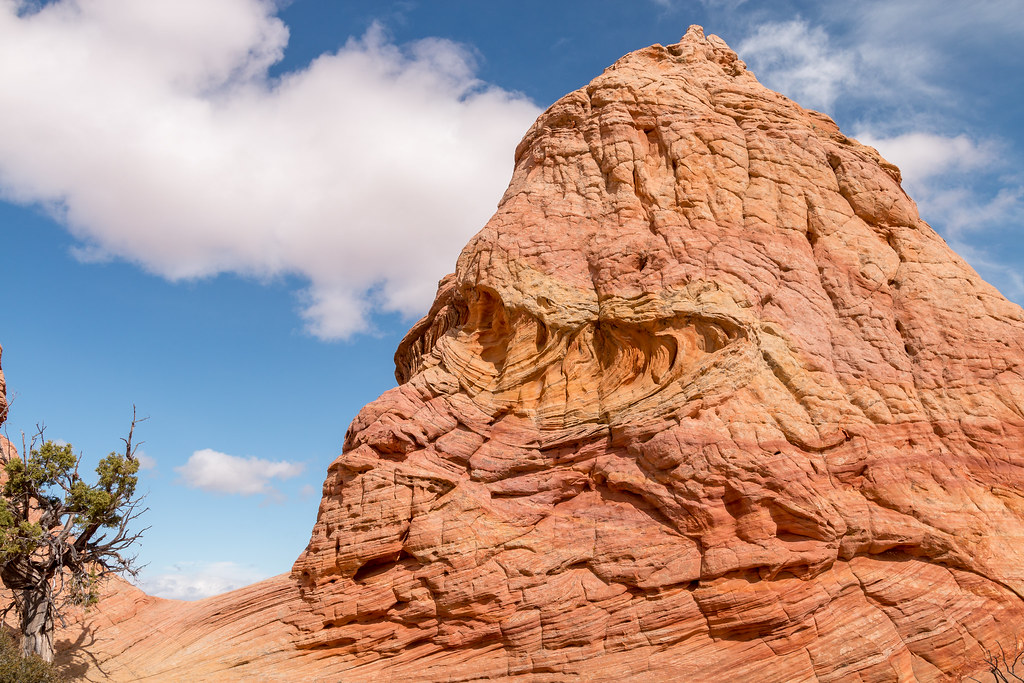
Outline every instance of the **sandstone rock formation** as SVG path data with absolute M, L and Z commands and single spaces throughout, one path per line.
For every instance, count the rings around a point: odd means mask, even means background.
M 988 285 L 924 223 L 901 187 L 899 169 L 839 131 L 831 120 L 761 86 L 724 42 L 693 26 L 679 44 L 637 50 L 544 112 L 516 150 L 515 175 L 492 220 L 466 247 L 427 316 L 412 329 L 396 353 L 398 386 L 364 408 L 352 424 L 341 456 L 330 466 L 310 544 L 288 576 L 188 607 L 138 595 L 101 605 L 97 661 L 109 677 L 207 678 L 457 680 L 497 677 L 551 680 L 949 681 L 980 668 L 982 646 L 1018 649 L 1024 605 L 1024 312 Z

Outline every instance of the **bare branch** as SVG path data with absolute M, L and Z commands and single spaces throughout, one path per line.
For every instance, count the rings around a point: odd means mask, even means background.
M 139 442 L 133 446 L 133 439 L 135 427 L 140 423 L 149 419 L 149 417 L 139 418 L 137 416 L 136 407 L 133 403 L 132 409 L 133 415 L 127 438 L 120 438 L 125 445 L 125 458 L 130 461 L 135 459 L 135 454 L 138 449 L 144 442 Z

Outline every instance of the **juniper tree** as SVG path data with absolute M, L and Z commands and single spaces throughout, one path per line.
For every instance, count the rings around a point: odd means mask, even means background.
M 0 496 L 0 579 L 13 594 L 13 605 L 19 615 L 23 653 L 39 655 L 49 663 L 53 659 L 53 627 L 69 604 L 89 604 L 95 600 L 98 580 L 110 574 L 136 574 L 135 556 L 129 552 L 145 530 L 132 531 L 129 526 L 142 514 L 141 497 L 136 492 L 139 466 L 133 436 L 139 420 L 134 415 L 123 450 L 112 452 L 98 462 L 95 483 L 89 483 L 78 474 L 82 455 L 76 455 L 71 445 L 45 439 L 42 428 L 27 446 L 23 439 L 22 458 L 11 449 L 0 451 L 3 487 Z

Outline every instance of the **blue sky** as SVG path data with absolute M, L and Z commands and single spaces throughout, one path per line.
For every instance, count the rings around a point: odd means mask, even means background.
M 278 5 L 258 0 L 63 0 L 47 3 L 0 0 L 0 341 L 12 405 L 9 436 L 45 421 L 48 436 L 72 442 L 91 463 L 119 444 L 134 405 L 150 419 L 141 426 L 150 526 L 140 549 L 145 589 L 167 597 L 199 597 L 287 571 L 308 540 L 326 467 L 339 451 L 347 425 L 359 408 L 394 385 L 392 353 L 407 328 L 428 307 L 437 280 L 452 269 L 461 246 L 485 223 L 509 180 L 514 146 L 539 112 L 560 96 L 585 84 L 624 53 L 655 43 L 674 43 L 693 22 L 726 39 L 765 84 L 834 117 L 845 132 L 873 145 L 904 170 L 905 186 L 931 224 L 1008 298 L 1023 302 L 1024 148 L 1024 17 L 1019 0 L 985 0 L 942 8 L 930 1 L 798 2 L 656 0 L 518 3 L 300 0 Z

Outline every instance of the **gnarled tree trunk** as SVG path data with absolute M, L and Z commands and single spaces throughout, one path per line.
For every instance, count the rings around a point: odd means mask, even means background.
M 40 566 L 29 558 L 24 556 L 17 556 L 0 565 L 0 578 L 6 588 L 12 590 L 21 616 L 22 650 L 24 655 L 37 654 L 48 662 L 53 662 L 53 648 L 52 644 L 54 624 L 53 600 L 48 577 Z
M 47 595 L 47 591 L 35 588 L 21 590 L 21 602 L 22 612 L 21 616 L 22 648 L 24 655 L 37 654 L 48 663 L 52 663 L 54 655 L 53 648 L 53 635 L 54 625 L 51 601 Z

